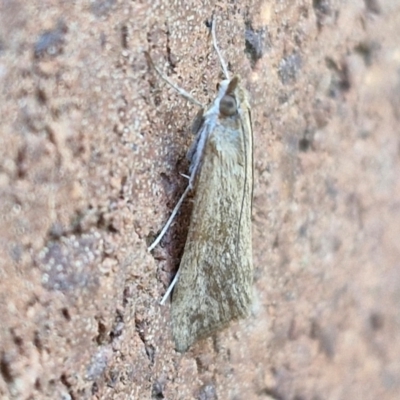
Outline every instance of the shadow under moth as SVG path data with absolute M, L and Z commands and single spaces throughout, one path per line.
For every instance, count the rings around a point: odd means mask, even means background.
M 209 106 L 205 107 L 187 92 L 177 86 L 154 65 L 149 54 L 145 53 L 148 61 L 162 79 L 188 100 L 203 108 L 197 127 L 196 138 L 188 153 L 190 164 L 188 185 L 159 235 L 150 247 L 149 252 L 155 248 L 171 224 L 187 194 L 193 190 L 194 197 L 189 229 L 179 269 L 161 302 L 163 305 L 173 288 L 172 301 L 172 329 L 176 350 L 183 353 L 197 340 L 208 336 L 225 326 L 232 320 L 246 317 L 250 310 L 252 295 L 253 271 L 252 261 L 251 214 L 253 183 L 253 140 L 250 110 L 247 93 L 241 84 L 239 76 L 230 77 L 226 64 L 217 45 L 214 20 L 211 27 L 213 44 L 219 58 L 225 78 L 218 84 L 216 97 Z

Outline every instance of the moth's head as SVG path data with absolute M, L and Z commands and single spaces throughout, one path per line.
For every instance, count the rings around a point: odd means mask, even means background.
M 227 117 L 235 115 L 237 111 L 238 107 L 238 100 L 236 94 L 236 89 L 239 84 L 239 76 L 235 76 L 230 80 L 224 80 L 217 84 L 218 96 L 220 100 L 219 105 L 219 111 L 221 115 Z

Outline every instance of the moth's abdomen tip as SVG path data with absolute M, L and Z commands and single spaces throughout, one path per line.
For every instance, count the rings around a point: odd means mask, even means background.
M 175 350 L 179 353 L 185 353 L 188 349 L 190 347 L 186 346 L 175 345 Z
M 176 325 L 173 325 L 173 337 L 175 345 L 175 350 L 180 353 L 183 353 L 187 351 L 194 342 L 195 342 L 196 338 L 193 334 L 193 333 L 188 326 L 185 327 L 181 325 L 178 325 L 178 330 Z
M 189 348 L 192 344 L 191 340 L 190 342 L 182 340 L 179 340 L 175 339 L 175 350 L 180 353 L 185 353 Z

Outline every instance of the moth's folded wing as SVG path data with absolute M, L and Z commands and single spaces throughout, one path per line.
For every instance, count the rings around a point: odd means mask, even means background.
M 237 132 L 228 126 L 221 125 L 216 127 L 210 136 L 206 148 L 196 187 L 196 192 L 189 231 L 179 271 L 179 277 L 172 299 L 172 313 L 173 333 L 177 350 L 184 351 L 196 340 L 209 334 L 225 325 L 230 321 L 247 315 L 251 303 L 252 275 L 251 228 L 251 198 L 252 188 L 251 143 L 243 144 L 247 138 L 241 131 Z

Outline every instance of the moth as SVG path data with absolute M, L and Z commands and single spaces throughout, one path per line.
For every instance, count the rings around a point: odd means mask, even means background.
M 183 353 L 197 340 L 208 336 L 229 324 L 230 321 L 248 316 L 251 306 L 253 274 L 252 254 L 251 215 L 253 184 L 253 136 L 250 109 L 247 92 L 243 87 L 238 75 L 230 78 L 228 69 L 218 47 L 215 32 L 215 24 L 213 20 L 211 27 L 213 44 L 220 61 L 225 78 L 217 86 L 217 93 L 213 102 L 206 108 L 187 92 L 177 86 L 155 67 L 148 53 L 147 58 L 160 77 L 187 99 L 202 107 L 196 126 L 196 138 L 188 153 L 190 164 L 188 179 L 188 185 L 163 229 L 150 247 L 149 252 L 156 247 L 172 222 L 186 196 L 191 190 L 194 194 L 193 206 L 188 234 L 179 269 L 161 303 L 165 302 L 173 288 L 172 301 L 172 329 L 176 350 Z

